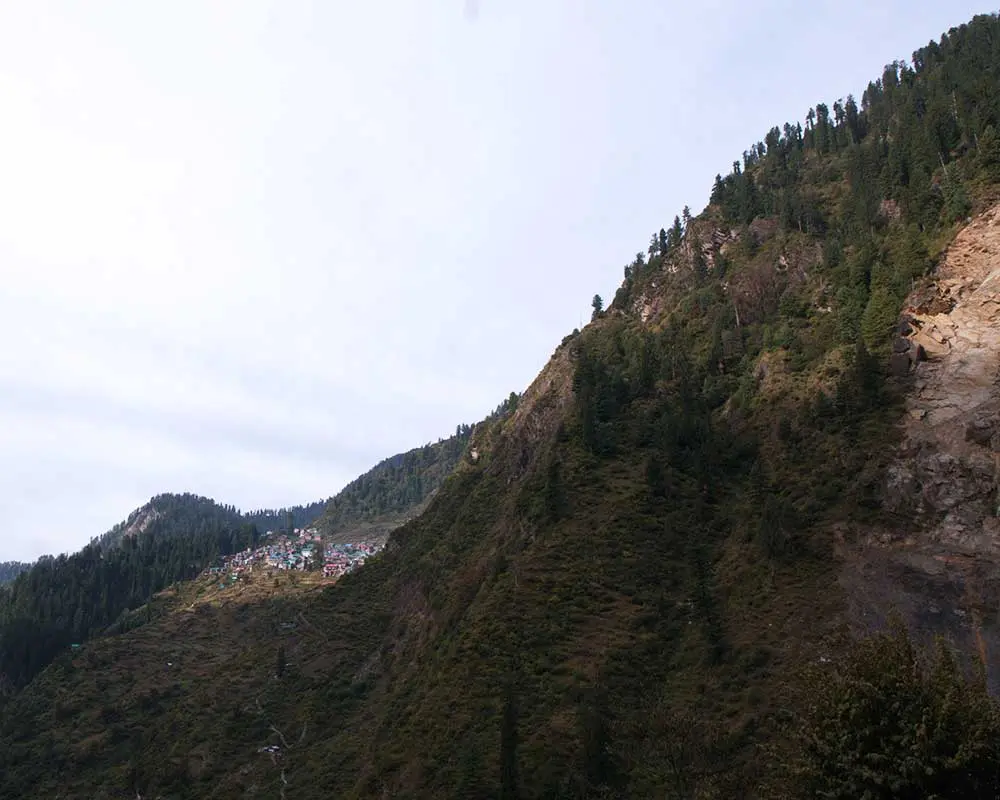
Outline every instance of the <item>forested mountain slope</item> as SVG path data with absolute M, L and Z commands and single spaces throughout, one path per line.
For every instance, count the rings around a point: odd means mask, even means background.
M 197 526 L 172 528 L 166 534 L 159 532 L 155 521 L 139 536 L 125 536 L 118 547 L 104 548 L 96 540 L 73 555 L 43 556 L 31 568 L 0 589 L 0 708 L 5 695 L 27 683 L 59 653 L 100 633 L 126 616 L 128 611 L 144 604 L 152 595 L 177 581 L 193 578 L 221 554 L 236 552 L 257 542 L 258 534 L 252 526 L 234 524 L 218 519 L 199 519 Z
M 314 522 L 322 513 L 327 501 L 321 501 L 278 509 L 262 509 L 244 512 L 232 505 L 221 504 L 212 499 L 189 493 L 179 494 L 165 493 L 154 497 L 101 537 L 98 542 L 106 549 L 120 545 L 124 539 L 145 535 L 148 531 L 167 538 L 178 533 L 191 534 L 222 525 L 252 525 L 262 532 L 287 528 L 290 522 L 293 527 L 304 527 Z
M 189 493 L 181 494 L 166 493 L 153 497 L 146 504 L 130 513 L 128 517 L 98 539 L 96 543 L 106 550 L 119 546 L 128 539 L 137 539 L 147 535 L 169 538 L 178 534 L 195 534 L 222 526 L 244 523 L 241 513 L 234 507 L 220 504 L 212 499 Z
M 349 484 L 328 502 L 314 524 L 329 539 L 338 541 L 365 540 L 384 540 L 392 530 L 421 512 L 430 498 L 455 468 L 468 445 L 473 427 L 462 423 L 451 437 L 396 455 L 384 460 Z M 487 418 L 487 422 L 501 418 L 513 411 L 518 404 L 518 394 L 512 393 Z
M 220 524 L 247 524 L 255 526 L 261 532 L 313 526 L 328 536 L 342 538 L 361 532 L 367 537 L 384 538 L 394 528 L 417 513 L 456 465 L 468 441 L 472 426 L 459 424 L 454 435 L 385 459 L 357 478 L 329 499 L 278 509 L 258 509 L 246 512 L 194 494 L 165 494 L 156 496 L 100 538 L 101 546 L 108 547 L 119 545 L 123 539 L 154 529 L 163 537 L 179 531 L 189 533 Z M 501 415 L 516 404 L 517 395 L 513 394 L 492 413 L 491 418 Z
M 954 277 L 963 252 L 993 253 L 989 239 L 1000 177 L 1000 20 L 983 15 L 887 69 L 861 96 L 810 110 L 806 122 L 773 129 L 716 181 L 711 204 L 701 215 L 682 214 L 625 267 L 624 282 L 607 311 L 596 297 L 593 323 L 567 337 L 510 414 L 472 429 L 465 455 L 420 516 L 394 531 L 383 554 L 321 593 L 224 606 L 161 596 L 148 624 L 62 657 L 9 702 L 0 721 L 0 795 L 83 797 L 519 797 L 995 797 L 1000 787 L 1000 713 L 980 681 L 967 682 L 945 647 L 927 669 L 903 632 L 852 648 L 847 635 L 882 617 L 901 590 L 924 600 L 932 565 L 957 556 L 988 557 L 996 477 L 972 448 L 991 444 L 993 432 L 973 413 L 992 397 L 975 395 L 978 378 L 944 356 L 959 349 L 953 334 L 931 349 L 919 336 L 991 301 L 992 268 Z M 966 466 L 927 473 L 917 437 L 956 439 L 920 409 L 937 386 L 935 374 L 961 375 L 971 389 L 962 408 Z M 202 668 L 204 640 L 224 613 L 228 657 L 212 670 Z M 977 520 L 941 500 L 970 473 Z M 970 654 L 990 676 L 995 654 L 976 636 Z M 989 361 L 993 351 L 983 336 L 960 346 Z M 965 635 L 961 615 L 935 629 Z M 887 583 L 877 565 L 899 557 Z M 947 594 L 951 609 L 980 608 Z
M 180 580 L 191 579 L 220 557 L 256 545 L 265 531 L 316 525 L 335 538 L 379 540 L 418 511 L 457 463 L 472 429 L 463 425 L 449 438 L 387 459 L 350 484 L 330 500 L 275 510 L 246 512 L 191 493 L 158 495 L 76 554 L 44 557 L 14 573 L 0 593 L 0 694 L 7 694 L 27 683 L 60 652 L 108 630 L 118 631 L 135 620 L 129 612 L 145 604 L 157 592 Z M 517 400 L 514 394 L 490 418 L 499 418 Z

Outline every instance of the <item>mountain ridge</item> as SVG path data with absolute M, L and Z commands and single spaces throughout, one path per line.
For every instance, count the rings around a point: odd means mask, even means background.
M 462 425 L 449 437 L 383 460 L 327 501 L 277 510 L 244 511 L 192 493 L 158 495 L 129 514 L 122 522 L 75 553 L 43 557 L 7 582 L 0 594 L 0 700 L 35 677 L 59 652 L 110 632 L 119 632 L 141 618 L 139 612 L 155 595 L 177 581 L 191 579 L 221 558 L 261 545 L 261 534 L 317 525 L 328 541 L 367 541 L 380 545 L 391 531 L 420 511 L 460 457 L 473 427 Z M 491 414 L 490 419 L 502 417 L 517 398 L 513 394 Z
M 378 538 L 382 538 L 421 508 L 459 459 L 473 427 L 460 424 L 452 436 L 414 448 L 382 460 L 328 499 L 279 509 L 259 509 L 248 512 L 194 493 L 165 493 L 157 495 L 130 513 L 128 517 L 97 539 L 103 547 L 118 546 L 124 539 L 140 535 L 157 524 L 188 529 L 211 520 L 223 521 L 229 524 L 252 524 L 263 532 L 282 529 L 315 526 L 325 535 L 330 536 L 346 531 L 350 534 L 352 525 L 366 526 Z M 503 415 L 516 399 L 507 399 L 490 416 Z
M 145 625 L 64 654 L 0 711 L 0 787 L 7 793 L 237 797 L 286 790 L 302 797 L 720 797 L 884 796 L 889 784 L 908 796 L 995 796 L 1000 760 L 1000 712 L 979 685 L 962 681 L 962 659 L 995 669 L 993 650 L 944 652 L 927 683 L 913 683 L 923 659 L 902 634 L 855 650 L 846 634 L 882 624 L 850 607 L 849 590 L 879 586 L 863 568 L 846 583 L 844 553 L 881 532 L 925 536 L 938 517 L 887 502 L 886 481 L 905 449 L 904 418 L 923 362 L 895 359 L 901 311 L 913 288 L 948 263 L 947 246 L 990 201 L 1000 180 L 1000 20 L 982 15 L 884 71 L 861 100 L 812 108 L 806 123 L 771 129 L 715 187 L 707 210 L 664 229 L 625 267 L 622 285 L 607 311 L 596 297 L 592 323 L 567 337 L 510 413 L 475 428 L 459 461 L 420 514 L 393 531 L 382 554 L 321 592 L 189 603 L 190 582 L 153 599 L 160 612 Z M 225 654 L 211 671 L 198 667 L 206 639 L 219 629 Z M 944 720 L 945 737 L 914 737 L 920 720 Z M 153 676 L 170 674 L 168 691 L 151 694 Z M 895 597 L 890 590 L 874 599 L 881 614 Z

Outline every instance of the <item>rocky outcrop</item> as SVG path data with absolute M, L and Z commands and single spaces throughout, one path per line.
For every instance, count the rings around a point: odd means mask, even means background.
M 996 383 L 1000 370 L 1000 208 L 993 208 L 962 230 L 948 249 L 932 283 L 911 294 L 894 348 L 893 363 L 905 360 L 914 382 L 908 395 L 903 444 L 899 457 L 889 471 L 886 499 L 890 507 L 901 511 L 911 509 L 932 519 L 929 538 L 952 547 L 1000 555 L 1000 520 L 996 518 L 997 454 L 1000 449 L 1000 389 Z
M 137 511 L 133 515 L 128 521 L 127 525 L 122 533 L 122 538 L 127 538 L 139 536 L 143 533 L 157 520 L 164 515 L 150 503 Z
M 890 371 L 911 381 L 906 404 L 902 444 L 885 476 L 884 505 L 899 514 L 899 525 L 892 533 L 867 531 L 846 561 L 842 581 L 849 591 L 855 619 L 871 623 L 893 605 L 920 631 L 943 634 L 986 659 L 993 689 L 1000 689 L 1000 626 L 995 609 L 1000 608 L 1000 518 L 997 513 L 1000 470 L 1000 226 L 1000 206 L 983 213 L 961 231 L 946 252 L 931 282 L 910 294 L 890 359 Z

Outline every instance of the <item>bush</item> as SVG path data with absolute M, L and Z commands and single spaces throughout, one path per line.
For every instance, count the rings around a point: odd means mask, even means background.
M 808 682 L 811 701 L 801 733 L 802 759 L 798 773 L 802 796 L 849 800 L 869 798 L 996 798 L 1000 792 L 1000 708 L 988 693 L 981 677 L 967 681 L 949 648 L 939 640 L 933 659 L 921 658 L 902 625 L 897 620 L 891 630 L 857 643 L 837 667 L 815 671 Z

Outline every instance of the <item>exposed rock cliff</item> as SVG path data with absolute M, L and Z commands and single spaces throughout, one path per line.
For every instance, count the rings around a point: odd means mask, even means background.
M 997 378 L 1000 367 L 1000 208 L 993 208 L 967 226 L 947 251 L 933 285 L 912 295 L 904 324 L 911 341 L 910 352 L 922 347 L 928 357 L 915 365 L 913 387 L 908 397 L 904 448 L 899 462 L 891 471 L 889 500 L 902 510 L 907 505 L 935 519 L 929 538 L 959 552 L 1000 554 L 1000 521 L 996 516 L 997 453 L 1000 449 L 997 423 L 1000 400 Z
M 947 250 L 931 283 L 916 290 L 909 298 L 892 357 L 893 372 L 911 375 L 900 451 L 887 473 L 885 497 L 887 508 L 899 514 L 900 524 L 893 533 L 868 533 L 863 556 L 848 559 L 843 581 L 851 593 L 856 617 L 871 623 L 877 609 L 895 606 L 920 630 L 949 636 L 986 659 L 991 673 L 1000 673 L 1000 633 L 996 610 L 1000 604 L 1000 519 L 997 514 L 998 458 L 1000 454 L 1000 257 L 1000 206 L 988 210 L 965 227 Z M 1000 674 L 990 674 L 994 687 L 1000 687 Z

